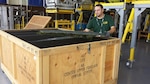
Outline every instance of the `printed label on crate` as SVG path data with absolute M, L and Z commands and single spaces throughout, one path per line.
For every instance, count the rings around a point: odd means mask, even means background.
M 94 65 L 90 65 L 85 67 L 84 66 L 75 70 L 67 71 L 69 72 L 64 73 L 64 77 L 70 76 L 72 79 L 75 78 L 82 76 L 84 76 L 89 74 L 93 72 L 93 68 L 94 70 L 97 66 L 98 68 L 98 64 L 92 64 Z
M 17 49 L 21 50 L 19 51 L 15 51 L 17 52 L 16 57 L 17 55 L 17 78 L 18 76 L 17 80 L 21 81 L 18 83 L 23 84 L 35 84 L 36 82 L 36 80 L 35 75 L 36 77 L 35 72 L 36 72 L 35 67 L 35 62 L 33 58 L 32 54 L 30 54 L 26 52 L 25 51 L 20 49 L 20 47 L 17 47 Z M 23 80 L 27 82 L 25 83 L 24 83 L 20 80 Z

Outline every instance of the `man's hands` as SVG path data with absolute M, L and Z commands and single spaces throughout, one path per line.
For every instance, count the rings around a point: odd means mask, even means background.
M 110 37 L 110 32 L 108 30 L 105 35 L 106 37 Z
M 90 30 L 86 28 L 84 31 L 85 32 L 89 32 Z

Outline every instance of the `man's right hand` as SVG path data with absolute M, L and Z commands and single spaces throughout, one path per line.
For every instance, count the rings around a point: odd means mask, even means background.
M 86 28 L 84 31 L 85 32 L 89 32 L 90 30 Z

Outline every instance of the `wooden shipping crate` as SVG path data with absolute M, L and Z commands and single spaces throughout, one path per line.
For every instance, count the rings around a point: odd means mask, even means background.
M 83 35 L 64 35 L 60 32 L 56 34 L 52 33 L 47 34 L 43 34 L 39 33 L 40 29 L 38 30 L 5 30 L 7 31 L 0 30 L 0 50 L 1 67 L 2 69 L 11 81 L 14 84 L 117 84 L 118 74 L 119 61 L 120 51 L 120 40 L 117 38 L 111 38 L 107 39 L 96 37 L 91 37 Z

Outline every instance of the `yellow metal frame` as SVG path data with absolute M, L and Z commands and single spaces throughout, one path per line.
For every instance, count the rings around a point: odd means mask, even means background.
M 134 1 L 136 0 L 124 0 L 125 3 L 129 3 Z
M 55 22 L 55 28 L 59 28 L 59 26 L 63 26 L 61 27 L 63 28 L 71 30 L 74 30 L 75 28 L 74 29 L 75 21 L 73 19 L 72 21 L 66 20 L 57 20 L 53 21 Z
M 129 59 L 132 63 L 134 60 L 135 48 L 133 47 L 131 47 L 130 50 L 130 55 Z M 149 1 L 143 0 L 144 1 L 140 0 L 142 1 L 132 1 L 133 4 L 140 4 L 138 5 L 146 4 L 150 4 L 150 1 L 148 0 Z M 134 19 L 134 9 L 133 7 L 130 15 L 131 17 L 128 18 L 132 20 Z M 130 28 L 126 28 L 128 29 L 125 31 L 125 35 L 128 31 L 126 31 Z M 125 36 L 122 40 L 123 43 L 125 38 Z M 150 35 L 149 34 L 147 39 L 149 39 Z M 132 16 L 132 14 L 133 14 L 133 15 Z M 133 25 L 133 24 L 132 23 L 132 25 Z M 133 29 L 133 28 L 132 27 L 132 29 Z
M 15 24 L 15 29 L 19 29 L 17 30 L 24 28 L 25 26 L 25 22 L 24 18 L 26 17 L 22 16 L 21 19 L 22 23 L 21 21 L 21 24 Z
M 133 4 L 150 4 L 150 1 L 148 0 L 141 0 L 137 1 L 132 1 Z
M 83 4 L 78 8 L 77 9 L 78 13 L 79 11 L 79 17 L 77 21 L 77 24 L 81 24 L 83 19 L 83 12 L 81 11 L 86 10 L 93 10 L 93 4 Z
M 124 0 L 125 3 L 134 3 L 138 4 L 136 3 L 140 4 L 145 3 L 143 4 L 148 3 L 146 2 L 150 0 Z
M 100 4 L 101 4 L 105 7 L 106 6 L 120 6 L 124 5 L 124 2 L 122 2 L 110 3 L 98 2 L 96 0 L 95 5 Z
M 74 10 L 64 9 L 46 9 L 46 13 L 54 13 L 67 14 L 74 14 Z
M 110 2 L 108 3 L 113 3 L 120 2 L 120 0 L 107 0 Z
M 97 2 L 96 0 L 95 5 L 100 4 L 102 4 L 104 8 L 105 7 L 118 6 L 122 6 L 126 3 L 122 2 L 120 2 L 110 3 L 98 2 Z M 124 9 L 125 11 L 125 6 Z
M 55 9 L 46 9 L 46 13 L 56 13 L 59 12 Z
M 122 39 L 122 43 L 124 43 L 128 33 L 129 31 L 131 33 L 133 28 L 133 24 L 134 14 L 134 8 L 132 8 L 128 21 L 126 26 L 125 29 Z
M 55 25 L 55 28 L 59 28 L 60 25 L 64 28 L 71 30 L 74 30 L 75 28 L 74 29 L 75 25 L 75 21 L 73 20 L 69 21 L 71 20 L 55 20 L 53 21 Z M 50 13 L 57 14 L 55 13 L 60 14 L 74 14 L 74 10 L 70 9 L 46 9 L 46 13 Z

